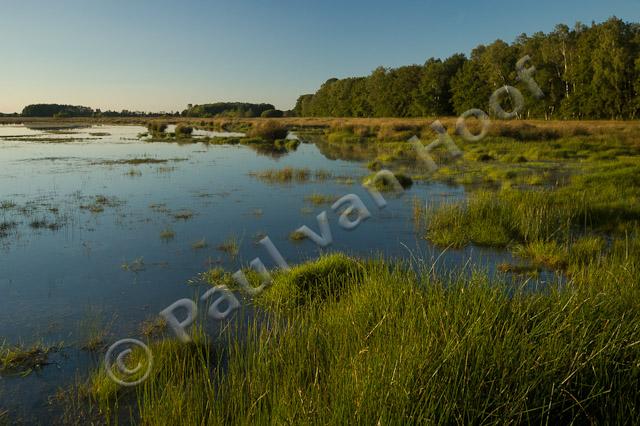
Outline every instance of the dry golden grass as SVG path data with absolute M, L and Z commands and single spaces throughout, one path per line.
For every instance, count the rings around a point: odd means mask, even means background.
M 429 127 L 437 118 L 446 128 L 454 129 L 457 117 L 386 118 L 361 118 L 317 117 L 253 118 L 209 118 L 175 117 L 161 117 L 169 124 L 189 124 L 199 127 L 238 125 L 252 125 L 270 120 L 274 120 L 288 127 L 330 127 L 336 129 L 349 127 L 361 136 L 367 136 L 368 128 L 389 128 L 410 130 Z M 492 119 L 492 129 L 517 128 L 525 124 L 559 131 L 563 134 L 578 129 L 585 129 L 593 133 L 610 133 L 614 131 L 628 132 L 640 130 L 640 121 L 634 120 L 627 121 L 605 120 L 555 120 L 551 121 L 539 120 L 498 120 Z M 0 124 L 21 123 L 49 123 L 53 122 L 63 124 L 73 123 L 88 124 L 92 123 L 111 124 L 145 124 L 154 118 L 136 117 L 66 118 L 11 117 L 0 117 Z M 474 120 L 470 119 L 469 124 Z

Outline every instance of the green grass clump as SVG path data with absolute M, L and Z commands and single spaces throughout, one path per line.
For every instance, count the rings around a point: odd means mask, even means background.
M 569 255 L 567 248 L 555 241 L 550 241 L 546 242 L 540 241 L 535 241 L 523 246 L 523 245 L 516 246 L 514 249 L 514 254 L 518 256 L 530 259 L 535 265 L 540 265 L 552 270 L 559 270 L 567 268 Z
M 232 274 L 219 267 L 215 267 L 203 273 L 201 277 L 202 281 L 214 286 L 223 285 L 230 287 L 235 287 L 235 282 L 232 276 Z
M 293 307 L 324 300 L 328 298 L 338 298 L 346 285 L 350 282 L 358 281 L 362 275 L 363 267 L 359 262 L 341 253 L 336 253 L 329 255 L 323 256 L 317 260 L 294 267 L 289 271 L 275 274 L 273 285 L 258 297 L 257 303 L 276 309 Z
M 521 238 L 521 232 L 531 232 L 527 229 L 519 229 L 512 205 L 500 198 L 494 193 L 486 191 L 480 191 L 470 195 L 468 200 L 464 202 L 447 203 L 428 208 L 426 213 L 427 229 L 427 237 L 435 243 L 444 246 L 462 247 L 470 243 L 486 246 L 505 247 L 515 239 Z

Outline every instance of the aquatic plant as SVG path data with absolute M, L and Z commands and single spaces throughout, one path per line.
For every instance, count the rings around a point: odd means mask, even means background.
M 165 241 L 168 241 L 174 239 L 176 234 L 172 229 L 168 228 L 166 228 L 160 232 L 160 238 Z
M 204 238 L 195 242 L 191 245 L 192 249 L 197 250 L 203 249 L 209 246 Z
M 182 220 L 188 220 L 192 218 L 194 214 L 192 211 L 188 210 L 181 210 L 172 214 L 172 215 L 175 219 Z
M 143 257 L 140 257 L 135 259 L 131 262 L 124 262 L 121 266 L 121 268 L 125 271 L 135 272 L 134 273 L 145 271 L 146 267 Z
M 279 182 L 283 183 L 296 182 L 304 182 L 309 180 L 311 176 L 311 171 L 306 168 L 298 168 L 286 167 L 281 169 L 270 169 L 257 172 L 251 172 L 250 175 L 267 182 L 271 183 L 275 183 Z
M 308 238 L 305 233 L 300 232 L 298 231 L 294 231 L 289 234 L 289 239 L 292 241 L 297 242 L 302 241 Z
M 233 235 L 229 237 L 222 243 L 216 248 L 219 250 L 225 252 L 231 256 L 231 257 L 235 257 L 239 254 L 239 250 L 240 242 L 237 236 Z
M 10 231 L 16 227 L 17 225 L 15 222 L 3 221 L 1 222 L 0 223 L 0 238 L 3 238 L 8 236 Z
M 48 229 L 54 231 L 60 229 L 63 225 L 57 222 L 50 221 L 46 218 L 40 218 L 42 219 L 37 219 L 30 222 L 29 226 L 34 229 Z
M 48 346 L 41 342 L 37 342 L 30 346 L 26 346 L 20 345 L 10 346 L 3 343 L 0 347 L 0 373 L 15 373 L 23 375 L 27 375 L 36 370 L 48 365 L 49 354 L 59 350 L 62 346 L 62 344 L 54 346 Z
M 317 193 L 313 193 L 304 197 L 305 201 L 314 205 L 332 204 L 334 202 L 339 198 L 335 196 Z

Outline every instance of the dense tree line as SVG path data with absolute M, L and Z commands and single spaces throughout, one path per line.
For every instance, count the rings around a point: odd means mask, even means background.
M 31 104 L 22 109 L 21 117 L 57 117 L 61 118 L 68 117 L 146 117 L 173 116 L 180 116 L 179 112 L 170 113 L 164 112 L 152 112 L 132 111 L 125 109 L 118 111 L 94 109 L 84 106 L 65 105 L 57 104 Z M 10 114 L 0 114 L 0 116 L 13 116 Z M 17 117 L 17 114 L 12 115 Z
M 95 111 L 89 107 L 81 106 L 54 104 L 33 104 L 25 107 L 22 111 L 22 116 L 27 117 L 92 117 Z
M 220 102 L 210 104 L 194 105 L 182 112 L 182 115 L 188 117 L 198 117 L 202 118 L 213 117 L 219 117 L 223 116 L 228 117 L 260 117 L 265 111 L 274 110 L 276 109 L 273 105 L 264 103 L 258 104 L 235 102 Z
M 557 25 L 551 33 L 538 32 L 530 36 L 522 33 L 511 45 L 499 39 L 489 45 L 480 45 L 473 49 L 469 58 L 462 54 L 456 54 L 444 60 L 432 58 L 427 60 L 424 65 L 413 65 L 390 69 L 379 67 L 366 77 L 327 80 L 316 93 L 300 96 L 293 111 L 300 116 L 391 117 L 443 116 L 460 114 L 471 108 L 479 108 L 489 113 L 489 98 L 496 89 L 506 85 L 518 87 L 525 99 L 525 106 L 520 115 L 526 118 L 596 118 L 638 118 L 640 111 L 640 24 L 628 23 L 614 17 L 602 23 L 589 26 L 578 23 L 571 29 L 565 25 Z M 531 58 L 526 67 L 535 66 L 534 79 L 545 94 L 542 100 L 535 99 L 526 85 L 518 81 L 516 61 L 528 54 Z

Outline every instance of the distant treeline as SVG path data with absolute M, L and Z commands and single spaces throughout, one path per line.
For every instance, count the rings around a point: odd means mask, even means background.
M 179 115 L 179 113 L 167 113 L 163 112 L 157 113 L 151 113 L 125 110 L 119 111 L 103 111 L 84 106 L 56 104 L 32 104 L 25 107 L 20 114 L 24 117 L 54 117 L 58 118 L 71 117 L 151 117 L 167 115 Z
M 488 46 L 480 45 L 473 50 L 469 59 L 464 54 L 456 54 L 444 60 L 431 58 L 423 65 L 413 65 L 392 69 L 379 67 L 366 77 L 327 80 L 316 93 L 300 96 L 294 110 L 298 116 L 381 117 L 449 116 L 460 114 L 471 108 L 479 108 L 489 113 L 489 98 L 496 89 L 506 85 L 515 86 L 523 93 L 526 103 L 521 115 L 526 118 L 608 119 L 638 118 L 640 109 L 640 24 L 628 23 L 614 17 L 600 24 L 593 23 L 590 27 L 577 23 L 572 30 L 567 25 L 557 25 L 552 33 L 538 32 L 530 36 L 522 34 L 510 45 L 499 39 Z M 546 96 L 540 100 L 535 99 L 525 84 L 517 82 L 516 62 L 525 55 L 532 57 L 525 67 L 535 66 L 533 77 Z
M 27 117 L 90 117 L 94 114 L 94 110 L 88 107 L 82 106 L 51 104 L 33 104 L 25 107 L 22 111 L 22 116 Z
M 182 112 L 182 116 L 203 118 L 214 117 L 230 117 L 249 118 L 265 116 L 272 117 L 280 117 L 284 115 L 283 111 L 276 110 L 272 104 L 263 103 L 259 104 L 235 102 L 220 102 L 210 104 L 194 105 Z
M 191 106 L 181 112 L 144 112 L 124 110 L 120 111 L 103 111 L 84 106 L 57 104 L 32 104 L 25 107 L 22 111 L 22 117 L 142 117 L 175 116 L 206 118 L 211 117 L 237 117 L 242 118 L 265 117 L 280 117 L 291 114 L 291 111 L 284 112 L 276 109 L 272 104 L 258 104 L 235 102 L 221 102 L 215 103 Z

